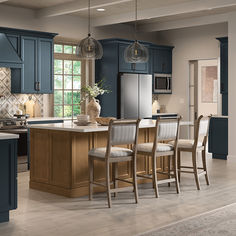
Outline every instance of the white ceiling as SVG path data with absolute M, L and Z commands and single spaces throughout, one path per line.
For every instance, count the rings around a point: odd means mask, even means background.
M 163 22 L 175 21 L 195 18 L 208 17 L 219 14 L 224 14 L 231 11 L 236 11 L 236 0 L 138 0 L 138 17 L 140 26 L 147 25 L 159 24 Z M 3 4 L 31 9 L 35 11 L 37 17 L 53 17 L 63 15 L 71 15 L 83 18 L 87 17 L 88 0 L 0 0 L 0 6 Z M 134 0 L 91 0 L 91 15 L 94 20 L 92 22 L 93 26 L 102 26 L 121 23 L 130 23 L 134 21 Z M 106 11 L 98 13 L 97 8 L 104 8 Z M 159 28 L 153 27 L 157 30 Z

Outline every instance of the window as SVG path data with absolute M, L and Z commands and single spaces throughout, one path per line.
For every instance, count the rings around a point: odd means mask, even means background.
M 76 46 L 67 44 L 55 44 L 54 47 L 54 117 L 62 117 L 72 119 L 78 115 L 81 111 L 80 105 L 79 105 L 81 97 L 81 92 L 80 94 L 81 86 L 81 61 L 75 56 L 76 50 Z

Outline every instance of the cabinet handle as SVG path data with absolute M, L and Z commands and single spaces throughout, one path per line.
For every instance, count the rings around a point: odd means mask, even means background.
M 35 82 L 35 89 L 36 91 L 40 91 L 40 82 Z
M 37 82 L 35 82 L 35 90 L 38 91 L 37 88 Z

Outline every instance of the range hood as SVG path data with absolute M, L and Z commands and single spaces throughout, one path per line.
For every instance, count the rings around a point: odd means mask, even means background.
M 18 68 L 21 68 L 22 62 L 21 58 L 18 55 L 16 51 L 13 47 L 11 43 L 8 39 L 6 35 L 4 33 L 0 33 L 0 67 Z

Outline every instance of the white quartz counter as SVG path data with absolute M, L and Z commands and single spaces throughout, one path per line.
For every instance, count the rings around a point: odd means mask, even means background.
M 54 121 L 59 120 L 64 120 L 64 118 L 52 117 L 32 117 L 34 118 L 29 118 L 26 120 L 30 122 L 43 121 L 53 121 L 56 120 Z
M 53 130 L 57 130 L 73 132 L 79 132 L 83 133 L 90 132 L 97 132 L 106 131 L 108 130 L 108 126 L 94 125 L 82 126 L 78 126 L 72 122 L 64 122 L 66 123 L 53 124 L 49 124 L 31 125 L 27 126 L 30 128 L 44 129 Z M 155 121 L 153 120 L 142 120 L 140 124 L 140 128 L 150 128 L 155 127 Z M 191 122 L 186 121 L 182 121 L 181 120 L 180 125 L 190 125 L 193 123 Z
M 0 140 L 16 139 L 20 138 L 18 137 L 20 136 L 16 134 L 4 133 L 0 133 Z

